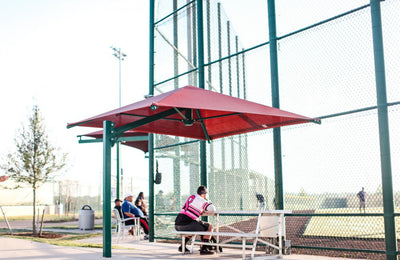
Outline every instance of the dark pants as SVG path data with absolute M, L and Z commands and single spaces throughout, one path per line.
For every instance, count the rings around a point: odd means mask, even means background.
M 209 223 L 201 221 L 195 221 L 195 220 L 190 223 L 186 225 L 176 225 L 175 223 L 175 229 L 178 231 L 207 231 L 209 227 Z
M 140 218 L 140 224 L 144 231 L 144 233 L 148 235 L 149 233 L 149 226 L 148 222 L 146 218 Z M 134 220 L 129 220 L 125 222 L 125 225 L 135 225 Z

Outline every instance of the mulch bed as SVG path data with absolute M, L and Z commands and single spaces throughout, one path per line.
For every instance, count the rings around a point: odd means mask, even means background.
M 58 223 L 71 222 L 75 222 L 79 220 L 78 218 L 73 218 L 75 219 L 67 219 L 69 220 L 61 219 L 45 220 L 44 223 Z

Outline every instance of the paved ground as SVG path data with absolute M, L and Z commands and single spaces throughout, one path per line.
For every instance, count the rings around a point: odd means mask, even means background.
M 64 247 L 51 245 L 43 243 L 33 242 L 28 240 L 0 237 L 0 259 L 27 260 L 41 260 L 45 259 L 64 260 L 70 259 L 79 260 L 83 260 L 106 259 L 102 257 L 102 248 L 96 248 Z M 188 259 L 241 259 L 240 251 L 232 249 L 226 249 L 223 253 L 210 256 L 202 256 L 196 251 L 195 253 L 183 255 L 177 252 L 177 244 L 157 243 L 150 243 L 146 241 L 134 242 L 131 240 L 126 240 L 118 245 L 129 248 L 130 249 L 112 249 L 112 259 L 128 259 L 147 260 L 152 259 L 156 260 L 160 259 L 175 259 L 179 260 Z M 340 258 L 335 258 L 316 256 L 293 255 L 283 257 L 284 260 L 337 260 Z M 91 242 L 95 242 L 92 238 Z M 101 238 L 96 239 L 101 240 Z
M 74 259 L 81 260 L 104 259 L 102 248 L 65 247 L 52 245 L 44 243 L 33 242 L 28 240 L 19 239 L 4 237 L 0 237 L 0 259 L 30 260 L 49 259 L 61 260 Z M 120 241 L 117 245 L 127 249 L 112 249 L 112 259 L 136 259 L 140 260 L 159 259 L 175 259 L 179 260 L 186 259 L 241 259 L 241 251 L 234 249 L 224 249 L 223 253 L 207 256 L 201 256 L 197 250 L 192 254 L 182 254 L 177 251 L 178 244 L 162 243 L 150 243 L 144 240 L 137 242 L 133 240 L 131 236 L 126 236 L 124 240 Z M 70 230 L 55 229 L 51 226 L 61 226 L 70 225 L 78 227 L 78 222 L 69 222 L 67 223 L 49 223 L 45 225 L 45 231 L 68 232 L 101 232 L 101 230 L 86 231 L 82 231 L 78 229 Z M 338 260 L 339 258 L 317 256 L 295 255 L 290 255 L 283 258 L 285 260 Z M 13 228 L 31 228 L 31 221 L 15 221 L 10 223 Z M 102 236 L 81 240 L 81 242 L 97 243 L 102 244 Z M 5 223 L 0 221 L 0 228 L 6 228 Z M 258 256 L 265 256 L 262 252 L 258 252 Z M 113 238 L 113 246 L 117 240 Z M 251 256 L 249 250 L 247 256 Z

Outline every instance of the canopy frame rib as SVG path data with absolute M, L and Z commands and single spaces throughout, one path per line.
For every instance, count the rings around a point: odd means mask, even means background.
M 177 113 L 175 109 L 172 108 L 172 109 L 167 110 L 159 113 L 133 122 L 117 128 L 115 130 L 115 136 L 120 136 L 125 132 L 132 129 L 139 127 L 158 120 L 161 119 L 165 119 L 165 117 L 167 117 Z
M 292 125 L 299 122 L 303 122 L 305 121 L 309 123 L 321 124 L 321 121 L 313 119 L 312 120 L 300 119 L 292 119 L 294 120 L 290 120 L 276 123 L 272 124 L 268 124 L 268 127 L 266 128 L 274 128 L 278 125 L 283 125 L 281 124 L 285 125 L 283 126 Z
M 93 119 L 89 120 L 73 124 L 67 125 L 67 129 L 69 129 L 76 126 L 80 126 L 80 125 L 88 123 L 96 120 L 97 119 Z
M 144 141 L 148 141 L 148 136 L 121 136 L 123 137 L 118 137 L 116 140 L 116 142 L 135 142 Z M 80 135 L 76 137 L 79 137 L 78 143 L 94 143 L 103 142 L 103 138 L 102 137 L 98 138 L 81 138 L 85 136 L 84 135 Z
M 149 116 L 141 115 L 133 114 L 125 113 L 121 113 L 118 115 L 123 115 L 127 116 L 138 117 L 146 118 Z M 163 120 L 176 121 L 182 122 L 184 120 L 173 118 L 159 118 Z M 178 109 L 179 113 L 182 113 L 179 111 Z
M 257 129 L 255 128 L 260 128 L 260 126 L 246 115 L 244 114 L 238 116 L 240 117 L 240 118 L 249 124 L 254 128 Z
M 199 119 L 204 120 L 205 120 L 218 118 L 231 116 L 240 115 L 244 113 L 236 112 L 234 113 L 227 114 L 221 115 L 213 116 L 201 118 L 198 119 L 201 120 Z
M 174 111 L 175 109 L 177 113 L 185 120 L 187 119 L 183 113 L 176 107 L 173 107 Z M 177 119 L 180 121 L 181 121 L 183 120 Z
M 205 135 L 207 141 L 209 144 L 211 140 L 205 125 L 203 119 L 201 118 L 201 114 L 199 109 L 196 109 L 196 112 L 199 118 L 198 120 L 199 120 L 203 129 L 203 131 Z

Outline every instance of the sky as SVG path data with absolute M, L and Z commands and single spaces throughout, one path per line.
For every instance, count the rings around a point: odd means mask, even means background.
M 53 144 L 68 154 L 68 165 L 59 178 L 77 180 L 82 184 L 102 184 L 102 144 L 78 144 L 78 135 L 95 131 L 95 129 L 78 127 L 66 130 L 67 123 L 77 121 L 118 107 L 118 60 L 112 54 L 111 46 L 119 48 L 127 55 L 121 66 L 121 104 L 125 105 L 141 100 L 148 92 L 148 38 L 149 6 L 148 1 L 108 0 L 61 0 L 57 1 L 43 0 L 0 0 L 0 58 L 0 85 L 3 93 L 0 97 L 0 108 L 3 120 L 0 136 L 0 159 L 6 154 L 14 151 L 14 140 L 16 133 L 26 122 L 34 105 L 38 105 L 46 122 L 46 129 Z M 148 162 L 143 151 L 121 146 L 121 165 L 128 184 L 134 190 L 143 189 L 147 190 L 148 170 Z M 267 25 L 263 11 L 266 7 L 265 1 L 253 1 L 262 8 L 255 8 L 260 15 L 250 15 L 250 12 L 241 13 L 241 9 L 235 1 L 221 1 L 229 3 L 225 8 L 237 19 L 248 20 L 245 24 L 238 23 L 238 28 L 243 34 L 247 47 L 266 41 L 266 34 L 249 33 L 245 26 L 250 23 L 256 24 L 265 30 Z
M 96 130 L 79 127 L 66 129 L 67 123 L 77 121 L 118 107 L 118 60 L 114 57 L 110 45 L 119 48 L 128 56 L 122 63 L 122 106 L 141 100 L 148 92 L 148 34 L 149 10 L 148 1 L 116 0 L 11 0 L 0 0 L 0 85 L 2 92 L 0 96 L 0 109 L 3 122 L 0 131 L 0 157 L 13 150 L 15 132 L 29 116 L 33 105 L 38 105 L 43 114 L 49 135 L 56 145 L 69 154 L 68 165 L 62 178 L 79 180 L 84 184 L 102 184 L 102 144 L 78 144 L 77 135 L 88 133 Z M 245 48 L 267 41 L 268 33 L 266 0 L 253 0 L 244 6 L 241 1 L 223 0 L 222 4 Z M 298 16 L 295 22 L 279 23 L 278 34 L 282 35 L 366 3 L 368 1 L 335 1 L 330 8 L 326 8 L 327 1 L 314 0 L 306 2 L 309 9 L 302 9 L 300 16 L 298 10 L 304 6 L 290 4 L 290 8 L 285 9 L 290 1 L 282 0 L 277 8 L 278 19 L 289 21 L 291 16 Z M 123 147 L 121 153 L 121 165 L 126 176 L 133 178 L 131 190 L 148 189 L 148 162 L 142 151 Z
M 0 85 L 3 93 L 0 97 L 0 107 L 3 120 L 0 155 L 13 151 L 15 132 L 29 116 L 33 105 L 38 105 L 45 119 L 47 131 L 54 144 L 69 154 L 69 163 L 63 178 L 80 180 L 84 183 L 101 183 L 102 159 L 101 144 L 78 144 L 77 135 L 88 133 L 95 130 L 82 128 L 66 129 L 67 123 L 79 120 L 118 107 L 118 62 L 109 46 L 116 46 L 128 55 L 122 66 L 122 105 L 141 100 L 148 91 L 148 1 L 22 1 L 1 1 L 0 3 L 0 37 L 3 39 L 0 44 Z M 128 168 L 124 172 L 135 171 L 136 179 L 143 181 L 147 178 L 147 162 L 144 158 L 144 153 L 133 149 L 124 149 L 123 154 Z

